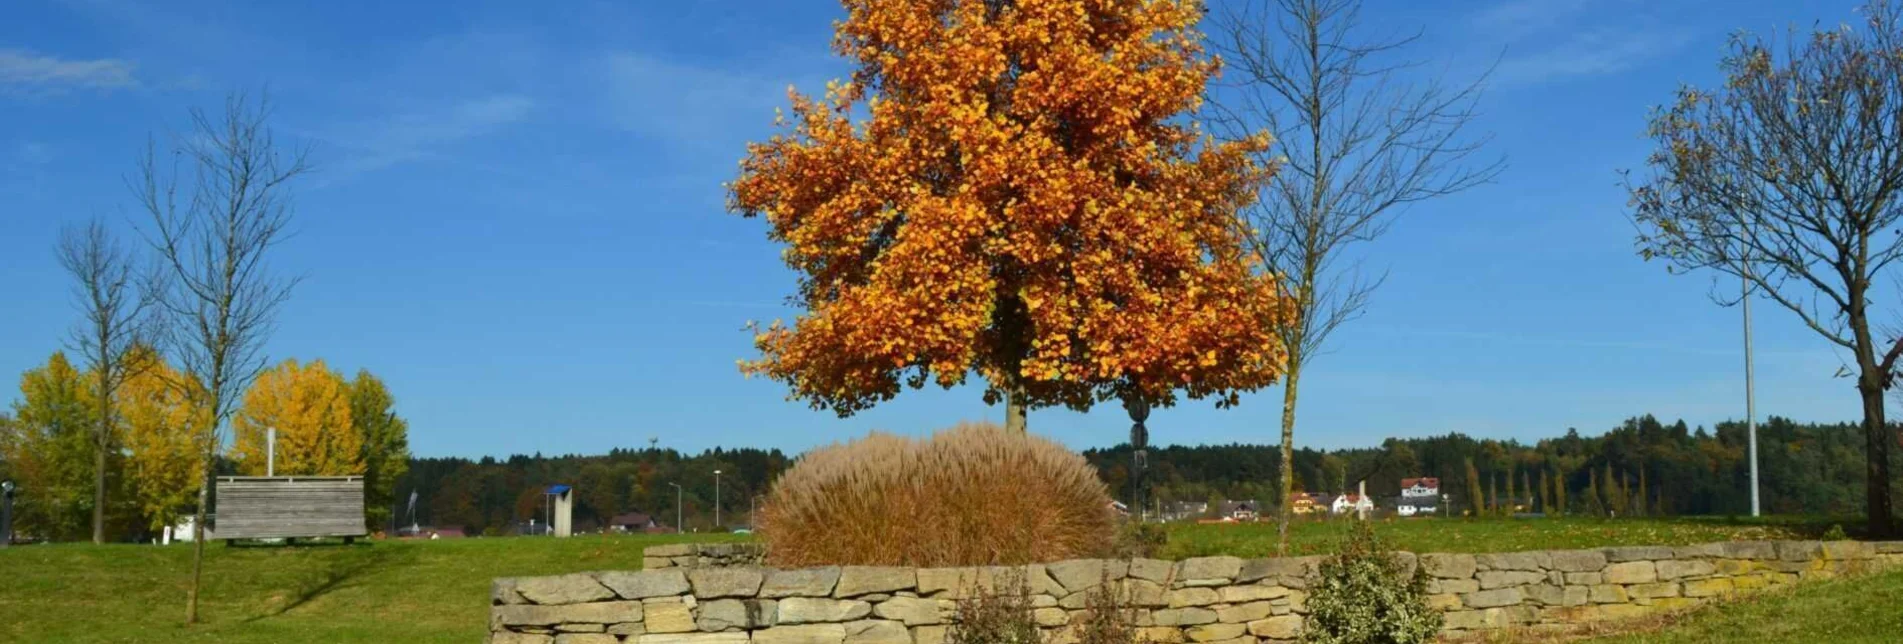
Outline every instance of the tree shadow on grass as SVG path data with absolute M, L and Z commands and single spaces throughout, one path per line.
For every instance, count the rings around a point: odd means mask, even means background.
M 348 586 L 354 581 L 385 567 L 413 558 L 413 553 L 391 548 L 365 547 L 341 548 L 340 556 L 318 569 L 310 571 L 300 576 L 289 591 L 288 600 L 244 621 L 250 623 L 285 614 L 318 598 Z

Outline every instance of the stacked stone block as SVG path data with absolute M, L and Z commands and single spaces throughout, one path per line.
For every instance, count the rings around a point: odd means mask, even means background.
M 728 544 L 678 544 L 647 547 L 644 551 L 643 569 L 648 570 L 668 568 L 725 567 L 760 566 L 765 562 L 765 551 L 763 545 L 750 543 L 732 543 Z
M 1076 560 L 1020 567 L 914 568 L 848 566 L 787 570 L 709 564 L 748 559 L 731 551 L 704 557 L 705 547 L 661 546 L 648 550 L 648 560 L 666 559 L 670 566 L 638 572 L 607 572 L 495 580 L 491 602 L 491 642 L 516 644 L 943 644 L 960 601 L 981 593 L 1013 592 L 1006 580 L 1015 580 L 1028 595 L 1033 618 L 1054 644 L 1074 641 L 1072 625 L 1084 616 L 1098 587 L 1104 583 L 1131 608 L 1140 636 L 1158 644 L 1279 644 L 1300 638 L 1310 577 L 1320 557 L 1257 559 L 1206 557 L 1174 562 L 1148 559 Z M 1446 636 L 1457 638 L 1496 628 L 1564 629 L 1592 621 L 1627 618 L 1768 587 L 1903 564 L 1903 542 L 1731 542 L 1678 547 L 1634 547 L 1486 554 L 1397 554 L 1410 571 L 1417 566 L 1429 576 L 1430 603 L 1446 613 Z M 674 563 L 690 556 L 694 566 Z

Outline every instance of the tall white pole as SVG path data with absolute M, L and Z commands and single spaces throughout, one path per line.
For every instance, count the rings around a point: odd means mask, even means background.
M 1743 296 L 1742 301 L 1744 332 L 1744 342 L 1748 446 L 1750 463 L 1751 507 L 1752 517 L 1760 516 L 1759 470 L 1754 403 L 1754 381 L 1752 352 L 1751 319 L 1749 302 L 1750 286 L 1748 278 L 1743 281 L 1742 290 Z
M 719 528 L 724 525 L 721 521 L 721 495 L 720 480 L 721 470 L 714 470 L 716 481 L 716 497 L 714 503 L 715 515 L 715 527 Z
M 267 477 L 275 476 L 275 455 L 276 433 L 275 427 L 267 427 Z

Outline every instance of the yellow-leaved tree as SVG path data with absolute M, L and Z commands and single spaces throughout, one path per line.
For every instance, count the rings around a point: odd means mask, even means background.
M 199 452 L 211 427 L 210 411 L 202 406 L 203 396 L 194 395 L 188 388 L 195 386 L 150 350 L 141 348 L 128 358 L 128 372 L 134 374 L 120 386 L 117 418 L 127 455 L 126 465 L 130 488 L 144 522 L 155 532 L 175 523 L 191 508 L 203 479 L 203 460 Z
M 268 428 L 275 428 L 277 435 L 275 473 L 280 476 L 335 476 L 364 474 L 362 438 L 352 421 L 348 386 L 344 378 L 320 360 L 303 363 L 290 359 L 260 374 L 233 420 L 234 442 L 231 453 L 240 473 L 254 476 L 267 474 L 266 437 Z

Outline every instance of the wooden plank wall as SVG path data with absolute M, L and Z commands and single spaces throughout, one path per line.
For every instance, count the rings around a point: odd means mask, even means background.
M 219 477 L 215 489 L 215 514 L 209 539 L 239 539 L 309 537 L 354 537 L 366 535 L 363 483 L 362 477 Z

